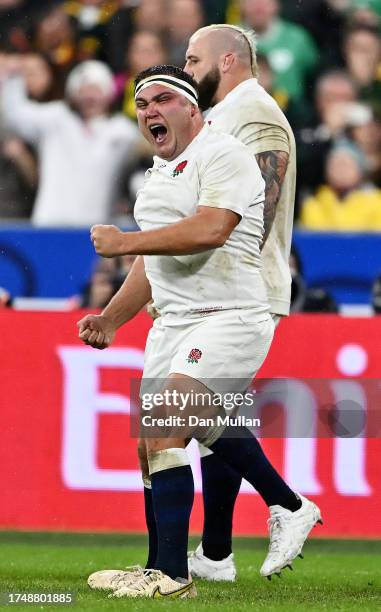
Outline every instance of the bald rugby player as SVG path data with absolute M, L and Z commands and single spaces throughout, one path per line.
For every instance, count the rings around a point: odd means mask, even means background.
M 291 244 L 294 208 L 296 169 L 296 157 L 294 136 L 286 118 L 275 101 L 258 83 L 255 40 L 255 32 L 229 25 L 217 24 L 200 29 L 191 37 L 186 54 L 185 71 L 195 79 L 199 87 L 199 105 L 207 114 L 207 120 L 214 128 L 234 136 L 247 146 L 259 165 L 265 182 L 264 235 L 262 245 L 262 273 L 266 288 L 272 316 L 276 325 L 281 317 L 289 315 L 291 288 L 291 279 L 288 262 Z M 241 484 L 241 477 L 229 469 L 223 469 L 220 458 L 200 446 L 204 508 L 204 527 L 202 541 L 197 550 L 189 556 L 189 566 L 193 575 L 212 580 L 235 580 L 236 572 L 232 550 L 232 526 L 234 506 Z M 279 510 L 270 500 L 270 551 L 274 551 L 272 555 L 273 563 L 263 565 L 261 572 L 267 575 L 271 566 L 277 571 L 285 544 L 281 545 L 279 556 L 272 544 L 272 532 Z M 298 499 L 286 510 L 296 512 L 302 507 Z M 286 543 L 289 537 L 288 529 L 281 529 L 281 542 Z

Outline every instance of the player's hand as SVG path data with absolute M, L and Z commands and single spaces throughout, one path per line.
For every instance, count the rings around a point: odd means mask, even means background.
M 110 346 L 115 336 L 116 330 L 114 326 L 107 317 L 100 315 L 88 315 L 76 323 L 79 330 L 79 337 L 84 343 L 97 349 L 102 350 Z
M 91 229 L 91 239 L 98 254 L 104 257 L 113 257 L 125 254 L 123 251 L 123 245 L 125 234 L 120 229 L 113 225 L 94 225 Z

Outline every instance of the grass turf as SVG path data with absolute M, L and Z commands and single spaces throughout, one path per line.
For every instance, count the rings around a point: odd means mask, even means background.
M 76 600 L 73 606 L 41 605 L 22 605 L 0 606 L 5 609 L 29 610 L 33 609 L 78 611 L 127 610 L 146 611 L 154 608 L 160 611 L 221 612 L 236 610 L 240 612 L 260 610 L 272 611 L 356 610 L 381 610 L 381 541 L 346 541 L 312 540 L 305 545 L 305 559 L 294 561 L 295 572 L 283 571 L 281 580 L 274 576 L 271 582 L 259 577 L 258 571 L 266 552 L 267 540 L 243 538 L 235 539 L 235 553 L 239 576 L 235 584 L 197 582 L 198 599 L 185 601 L 171 600 L 160 601 L 119 599 L 110 601 L 105 593 L 91 591 L 87 586 L 86 579 L 91 572 L 104 568 L 119 568 L 129 564 L 144 563 L 146 538 L 139 536 L 89 534 L 25 533 L 3 532 L 0 536 L 0 592 L 73 592 Z

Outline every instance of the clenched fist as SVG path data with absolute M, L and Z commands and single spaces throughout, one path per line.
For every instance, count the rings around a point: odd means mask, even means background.
M 123 245 L 126 235 L 114 225 L 94 225 L 91 229 L 91 239 L 98 254 L 104 257 L 113 257 L 125 254 L 123 251 Z
M 115 327 L 108 318 L 103 315 L 88 315 L 76 323 L 79 330 L 79 338 L 86 344 L 101 350 L 107 348 L 113 341 L 116 331 Z

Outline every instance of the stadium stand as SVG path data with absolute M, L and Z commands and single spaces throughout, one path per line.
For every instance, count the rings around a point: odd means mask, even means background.
M 380 362 L 381 294 L 381 0 L 0 0 L 0 358 L 2 437 L 0 447 L 1 496 L 0 513 L 0 573 L 4 591 L 69 591 L 78 596 L 77 609 L 102 610 L 101 594 L 88 590 L 85 576 L 104 567 L 123 567 L 144 560 L 147 542 L 135 534 L 146 532 L 141 473 L 137 457 L 137 430 L 132 431 L 147 338 L 153 320 L 144 310 L 120 329 L 112 346 L 99 352 L 79 342 L 77 321 L 90 311 L 98 312 L 119 287 L 132 265 L 132 258 L 99 259 L 89 238 L 90 223 L 113 223 L 127 231 L 136 230 L 133 214 L 136 195 L 152 162 L 150 149 L 137 147 L 132 81 L 148 65 L 170 61 L 183 65 L 187 36 L 200 25 L 225 22 L 257 28 L 259 81 L 283 109 L 296 135 L 298 175 L 291 267 L 293 281 L 291 316 L 280 321 L 274 342 L 256 381 L 269 386 L 269 400 L 255 408 L 269 429 L 259 436 L 273 463 L 298 492 L 313 497 L 324 512 L 324 521 L 306 554 L 283 581 L 261 585 L 255 575 L 265 542 L 234 541 L 240 581 L 237 585 L 201 584 L 202 597 L 211 599 L 207 609 L 278 610 L 381 609 Z M 90 121 L 80 115 L 67 92 L 68 76 L 83 69 L 85 62 L 100 62 L 110 79 L 105 109 Z M 267 508 L 244 480 L 234 516 L 234 536 L 266 535 Z M 23 104 L 38 111 L 60 108 L 75 127 L 71 140 L 60 118 L 28 137 L 32 126 L 15 119 L 21 94 Z M 193 440 L 187 448 L 192 464 L 196 494 L 190 530 L 199 537 L 203 522 L 199 452 Z M 39 223 L 39 199 L 47 179 L 51 182 L 47 208 L 65 208 L 65 220 Z M 75 181 L 85 177 L 91 193 L 102 197 L 99 216 L 90 219 L 80 207 L 90 203 Z M 44 167 L 46 140 L 60 132 L 55 144 L 54 175 Z M 285 402 L 274 396 L 273 382 L 284 386 Z M 105 165 L 116 162 L 115 148 L 120 158 L 104 180 Z M 69 185 L 74 196 L 67 204 L 63 195 Z M 8 90 L 17 71 L 16 93 Z M 83 154 L 79 155 L 76 138 L 82 138 Z M 104 128 L 102 137 L 96 135 L 101 121 Z M 120 143 L 120 125 L 127 137 Z
M 132 85 L 134 76 L 149 64 L 169 61 L 182 65 L 188 36 L 201 25 L 220 21 L 243 24 L 256 29 L 261 82 L 276 99 L 286 113 L 295 132 L 298 148 L 298 181 L 295 226 L 295 244 L 299 247 L 308 286 L 315 287 L 317 282 L 341 304 L 370 304 L 371 286 L 381 267 L 380 262 L 362 256 L 363 245 L 373 244 L 379 238 L 361 232 L 375 234 L 380 231 L 381 207 L 381 43 L 380 34 L 381 12 L 377 0 L 317 0 L 296 3 L 289 0 L 144 0 L 47 0 L 43 2 L 19 0 L 1 0 L 0 5 L 0 71 L 2 83 L 2 110 L 0 114 L 0 238 L 3 245 L 0 272 L 1 283 L 16 297 L 66 298 L 79 294 L 90 280 L 94 257 L 90 248 L 84 247 L 82 234 L 65 233 L 64 227 L 79 224 L 75 218 L 64 217 L 58 243 L 74 240 L 73 252 L 81 255 L 81 264 L 76 267 L 72 282 L 68 282 L 68 261 L 57 262 L 51 282 L 46 282 L 49 272 L 35 267 L 34 243 L 41 239 L 51 249 L 49 233 L 37 233 L 39 203 L 45 176 L 41 142 L 23 133 L 21 121 L 10 122 L 8 104 L 13 105 L 13 99 L 5 94 L 8 87 L 5 76 L 10 64 L 17 65 L 25 80 L 28 103 L 43 104 L 71 103 L 64 94 L 69 72 L 86 60 L 102 60 L 112 72 L 114 79 L 112 113 L 124 114 L 127 120 L 134 120 Z M 146 150 L 138 151 L 131 140 L 118 178 L 114 176 L 99 221 L 112 221 L 127 228 L 133 225 L 133 209 L 136 193 L 150 164 L 150 154 Z M 336 245 L 320 266 L 313 254 L 315 242 Z M 343 258 L 348 244 L 353 244 L 352 267 L 345 274 Z M 65 172 L 64 163 L 56 160 L 57 186 Z M 78 177 L 86 173 L 86 161 L 78 158 L 76 170 Z M 79 223 L 86 226 L 86 214 Z M 79 197 L 77 207 L 84 207 Z M 15 267 L 23 272 L 13 274 Z

